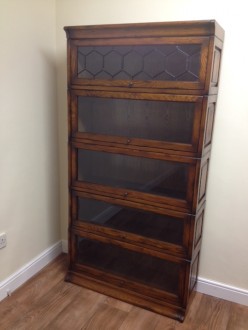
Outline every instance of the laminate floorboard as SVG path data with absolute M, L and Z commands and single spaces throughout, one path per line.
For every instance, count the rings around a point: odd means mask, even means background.
M 79 329 L 84 330 L 202 330 L 248 330 L 248 307 L 199 293 L 196 293 L 192 301 L 184 322 L 182 323 L 160 315 L 117 300 L 70 283 L 64 281 L 67 266 L 66 255 L 61 255 L 55 260 L 11 295 L 5 299 L 0 304 L 0 330 L 10 330 L 14 329 L 35 330 L 41 329 L 56 330 L 75 330 Z

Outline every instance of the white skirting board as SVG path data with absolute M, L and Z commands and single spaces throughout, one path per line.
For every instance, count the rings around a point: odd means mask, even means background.
M 212 296 L 230 301 L 236 303 L 248 306 L 248 291 L 221 283 L 206 279 L 202 278 L 198 278 L 197 286 L 196 287 L 196 291 Z
M 0 283 L 0 301 L 9 295 L 28 280 L 37 273 L 59 255 L 62 253 L 62 243 L 63 242 L 59 241 L 49 248 L 48 248 L 21 268 L 6 279 Z
M 37 273 L 44 267 L 60 254 L 63 252 L 66 253 L 68 252 L 68 244 L 67 240 L 63 240 L 58 242 L 51 247 L 47 249 L 16 272 L 0 283 L 0 301 L 4 299 L 7 295 L 15 290 L 24 283 Z M 221 283 L 202 278 L 198 278 L 196 290 L 199 292 L 219 298 L 223 299 L 248 306 L 248 291 L 244 290 Z

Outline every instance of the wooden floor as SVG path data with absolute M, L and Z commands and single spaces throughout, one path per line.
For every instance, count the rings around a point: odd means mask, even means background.
M 94 292 L 69 283 L 64 282 L 64 278 L 66 271 L 66 256 L 62 255 L 15 292 L 0 303 L 0 330 L 23 329 L 27 330 L 46 329 L 62 329 L 72 330 L 76 329 L 107 330 L 172 330 L 176 329 L 199 330 L 248 330 L 248 307 L 240 305 L 198 293 L 195 296 L 190 307 L 189 311 L 183 324 L 176 321 Z

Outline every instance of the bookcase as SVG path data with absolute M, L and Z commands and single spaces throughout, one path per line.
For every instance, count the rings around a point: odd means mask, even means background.
M 70 198 L 68 235 L 69 245 L 69 266 L 66 279 L 71 282 L 116 298 L 182 321 L 184 317 L 197 280 L 206 196 L 206 189 L 218 88 L 221 56 L 223 46 L 224 30 L 214 21 L 203 21 L 148 23 L 65 27 L 68 45 L 68 104 L 69 186 Z

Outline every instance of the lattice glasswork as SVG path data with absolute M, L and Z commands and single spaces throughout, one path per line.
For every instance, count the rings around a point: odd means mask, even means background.
M 78 78 L 88 79 L 127 80 L 148 80 L 191 81 L 198 81 L 199 77 L 201 48 L 201 44 L 195 44 L 191 45 L 184 44 L 180 45 L 159 45 L 147 46 L 143 45 L 131 46 L 97 46 L 87 47 L 89 46 L 78 47 Z

